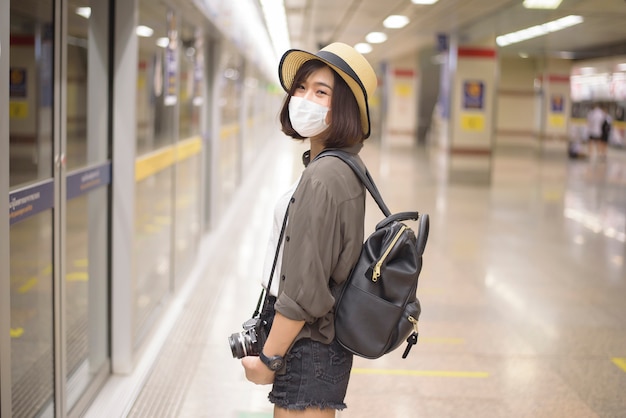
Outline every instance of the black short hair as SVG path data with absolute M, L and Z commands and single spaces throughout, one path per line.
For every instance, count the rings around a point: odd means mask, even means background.
M 324 67 L 330 68 L 334 77 L 334 85 L 331 100 L 331 123 L 328 129 L 322 133 L 325 148 L 341 148 L 351 146 L 364 141 L 365 135 L 362 130 L 360 109 L 352 91 L 340 75 L 329 66 L 320 60 L 313 59 L 306 62 L 299 68 L 284 100 L 279 117 L 282 129 L 285 134 L 295 139 L 305 139 L 293 129 L 289 117 L 289 102 L 295 91 L 312 73 Z

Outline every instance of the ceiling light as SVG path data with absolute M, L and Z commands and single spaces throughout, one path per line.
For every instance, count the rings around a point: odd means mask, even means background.
M 136 29 L 136 34 L 141 37 L 151 37 L 154 33 L 153 29 L 147 26 L 142 25 L 138 25 Z
M 389 15 L 383 22 L 384 27 L 388 28 L 395 29 L 401 28 L 405 26 L 409 23 L 409 19 L 407 16 L 399 15 Z
M 501 47 L 520 42 L 550 33 L 554 32 L 582 23 L 584 19 L 580 16 L 570 15 L 557 20 L 548 22 L 544 24 L 531 27 L 496 37 L 496 43 Z
M 411 0 L 413 4 L 428 5 L 430 5 L 435 3 L 439 0 Z
M 385 42 L 387 39 L 387 35 L 381 32 L 370 32 L 370 33 L 366 35 L 366 40 L 368 43 L 372 43 L 376 44 Z
M 269 0 L 260 0 L 264 17 L 275 52 L 278 57 L 282 56 L 283 53 L 291 48 L 289 33 L 284 3 L 283 1 Z
M 76 14 L 83 17 L 87 19 L 89 19 L 91 12 L 91 8 L 89 7 L 78 7 L 75 11 Z
M 532 9 L 554 9 L 558 8 L 562 0 L 524 0 L 523 5 L 525 8 Z
M 169 38 L 167 37 L 161 37 L 156 40 L 156 45 L 162 48 L 166 48 L 169 44 Z
M 372 50 L 373 49 L 371 45 L 367 43 L 359 43 L 354 46 L 354 47 L 356 51 L 362 54 L 367 54 L 371 52 Z

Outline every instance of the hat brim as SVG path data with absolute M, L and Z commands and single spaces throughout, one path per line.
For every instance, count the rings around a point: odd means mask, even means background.
M 337 55 L 322 50 L 317 54 L 313 54 L 306 51 L 295 49 L 291 49 L 285 53 L 281 59 L 279 66 L 279 78 L 281 85 L 286 92 L 290 91 L 296 74 L 302 65 L 311 60 L 318 60 L 323 62 L 337 72 L 347 84 L 351 90 L 357 102 L 360 111 L 362 130 L 365 138 L 369 138 L 371 131 L 371 125 L 369 115 L 368 99 L 366 90 L 350 66 Z

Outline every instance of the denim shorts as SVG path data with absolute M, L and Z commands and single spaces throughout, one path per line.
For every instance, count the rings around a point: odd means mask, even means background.
M 298 340 L 285 357 L 286 361 L 284 371 L 276 374 L 272 390 L 269 394 L 269 400 L 277 406 L 288 410 L 302 410 L 313 407 L 313 408 L 341 410 L 347 408 L 344 402 L 353 361 L 353 354 L 345 350 L 335 339 L 330 345 L 308 339 Z

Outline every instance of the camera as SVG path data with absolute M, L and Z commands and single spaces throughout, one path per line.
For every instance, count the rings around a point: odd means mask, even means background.
M 246 356 L 258 356 L 263 348 L 269 332 L 268 322 L 260 317 L 256 317 L 248 320 L 243 323 L 243 332 L 235 333 L 228 337 L 229 342 L 233 357 L 239 359 L 240 359 Z

